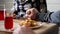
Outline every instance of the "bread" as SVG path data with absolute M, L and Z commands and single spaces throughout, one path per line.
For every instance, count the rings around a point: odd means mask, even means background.
M 28 20 L 25 20 L 19 23 L 20 26 L 26 25 L 30 27 L 33 27 L 37 25 L 36 21 L 27 19 Z

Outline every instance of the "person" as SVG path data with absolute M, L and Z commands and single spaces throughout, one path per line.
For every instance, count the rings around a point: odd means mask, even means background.
M 25 25 L 19 27 L 13 31 L 13 34 L 35 34 L 30 28 Z
M 11 10 L 14 11 L 14 15 L 15 13 L 14 18 L 19 18 L 24 16 L 26 11 L 27 10 L 31 8 L 35 7 L 34 4 L 35 3 L 37 2 L 34 0 L 15 0 L 14 3 L 14 7 L 12 8 L 15 8 Z M 37 3 L 39 3 L 38 1 Z
M 60 23 L 60 11 L 56 11 L 56 12 L 46 12 L 46 13 L 41 13 L 36 8 L 30 8 L 26 11 L 26 14 L 23 16 L 24 18 L 30 18 L 30 19 L 34 19 L 35 20 L 45 21 L 45 22 Z M 25 34 L 26 33 L 26 34 L 29 34 L 30 33 L 30 34 L 34 34 L 34 32 L 31 30 L 31 31 L 29 31 L 31 29 L 27 28 L 25 26 L 23 27 L 22 25 L 21 27 L 17 28 L 16 30 L 14 30 L 13 34 Z M 39 8 L 38 6 L 37 7 Z M 41 10 L 39 9 L 39 10 Z M 28 30 L 26 31 L 26 30 Z M 19 3 L 19 2 L 18 2 Z M 20 10 L 19 11 L 20 11 Z M 25 29 L 26 28 L 26 29 Z M 28 31 L 28 32 L 27 32 Z
M 30 9 L 26 11 L 26 15 L 23 17 L 32 19 L 37 20 L 38 20 L 46 22 L 56 23 L 60 23 L 60 11 L 51 12 L 43 13 L 39 13 L 35 8 L 31 8 L 33 9 Z
M 60 23 L 60 11 L 52 12 L 53 13 L 50 12 L 42 14 L 38 12 L 35 8 L 31 8 L 33 9 L 30 9 L 26 11 L 26 15 L 23 17 L 26 18 L 34 19 L 35 20 L 36 19 L 49 22 Z M 21 26 L 19 27 L 15 30 L 14 30 L 13 34 L 35 34 L 30 28 L 24 25 L 25 26 Z
M 46 8 L 46 10 L 47 10 L 47 7 L 46 0 L 41 1 L 41 0 L 36 1 L 38 0 L 14 0 L 14 5 L 11 10 L 14 14 L 14 18 L 19 18 L 24 16 L 26 12 L 26 10 L 33 8 L 36 8 L 40 13 L 40 7 L 39 9 L 40 5 L 40 4 L 44 4 Z M 44 11 L 46 13 L 48 11 Z
M 35 19 L 33 20 L 37 19 L 41 21 L 45 21 L 49 22 L 60 23 L 60 11 L 53 12 L 43 13 L 43 14 L 38 12 L 35 8 L 30 8 L 32 9 L 29 9 L 26 11 L 26 15 L 23 17 L 26 18 Z M 19 27 L 13 31 L 13 34 L 35 34 L 30 28 L 24 25 Z

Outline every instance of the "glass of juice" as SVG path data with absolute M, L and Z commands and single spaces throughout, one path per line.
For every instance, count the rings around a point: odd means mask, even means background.
M 5 20 L 4 25 L 6 30 L 10 30 L 13 29 L 13 14 L 9 13 L 6 13 L 5 16 Z

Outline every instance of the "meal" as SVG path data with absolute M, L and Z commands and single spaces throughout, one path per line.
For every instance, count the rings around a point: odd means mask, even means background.
M 38 25 L 36 21 L 27 19 L 19 23 L 20 26 L 26 25 L 30 27 L 33 27 Z

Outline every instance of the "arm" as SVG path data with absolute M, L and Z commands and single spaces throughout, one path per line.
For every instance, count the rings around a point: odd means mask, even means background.
M 13 31 L 13 34 L 35 34 L 30 28 L 24 25 L 19 27 Z
M 39 20 L 44 21 L 45 17 L 46 15 L 47 17 L 46 13 L 41 13 L 36 10 L 38 9 L 33 8 L 31 9 L 30 9 L 26 11 L 26 15 L 23 17 L 28 18 L 36 20 Z
M 46 20 L 44 19 L 46 14 L 47 13 L 43 13 L 43 14 L 39 12 L 37 12 L 36 15 L 36 20 L 42 21 Z

